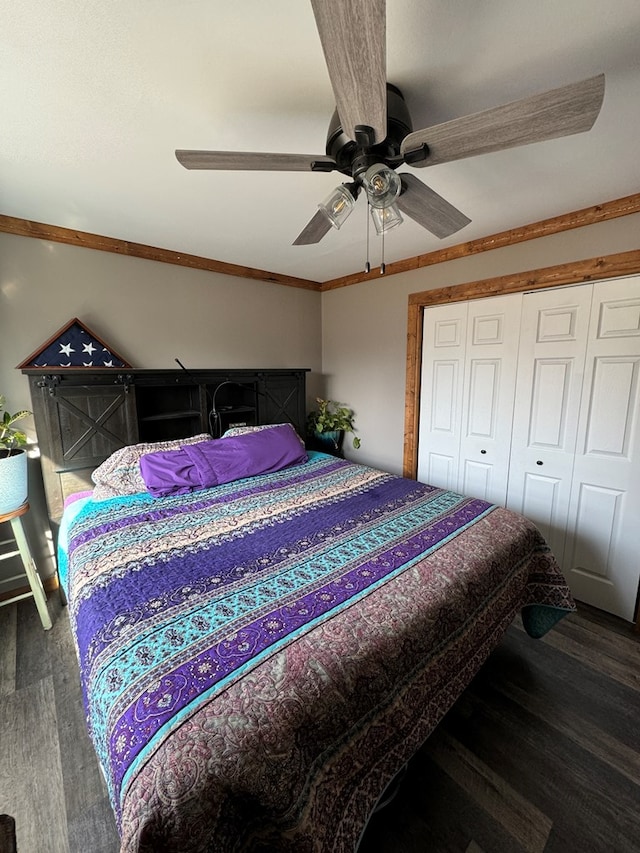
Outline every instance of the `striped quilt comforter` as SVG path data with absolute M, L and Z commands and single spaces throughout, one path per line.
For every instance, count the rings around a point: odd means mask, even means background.
M 146 493 L 84 504 L 69 523 L 60 560 L 61 579 L 67 592 L 90 733 L 107 781 L 122 840 L 122 852 L 353 851 L 379 795 L 464 689 L 520 609 L 529 632 L 538 637 L 573 606 L 568 588 L 539 532 L 520 516 L 492 505 L 318 453 L 310 453 L 307 463 L 183 496 L 157 499 Z

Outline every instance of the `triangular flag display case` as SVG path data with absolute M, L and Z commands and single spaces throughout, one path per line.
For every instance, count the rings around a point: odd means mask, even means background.
M 77 318 L 73 318 L 20 364 L 16 369 L 35 368 L 49 369 L 53 367 L 60 368 L 130 368 L 131 366 L 111 347 Z

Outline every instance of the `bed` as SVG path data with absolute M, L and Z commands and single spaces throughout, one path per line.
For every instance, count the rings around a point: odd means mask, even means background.
M 68 599 L 89 731 L 105 776 L 122 841 L 121 853 L 354 851 L 371 814 L 388 784 L 417 750 L 478 671 L 519 611 L 530 636 L 540 637 L 574 607 L 568 587 L 539 531 L 526 519 L 503 508 L 302 447 L 290 426 L 282 426 L 298 444 L 298 458 L 234 478 L 232 469 L 196 484 L 176 485 L 176 466 L 185 475 L 185 447 L 141 446 L 120 450 L 95 473 L 96 490 L 68 503 L 58 545 L 60 579 Z M 189 458 L 209 447 L 218 454 L 268 431 L 252 431 L 212 441 L 196 436 Z M 180 459 L 158 495 L 151 492 L 154 477 L 175 450 Z

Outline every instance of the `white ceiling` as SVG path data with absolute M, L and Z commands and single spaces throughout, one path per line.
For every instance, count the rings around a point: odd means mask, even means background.
M 206 0 L 0 0 L 0 213 L 324 282 L 363 269 L 366 251 L 366 205 L 362 196 L 356 210 L 340 231 L 332 230 L 318 246 L 291 246 L 326 194 L 345 178 L 339 174 L 187 171 L 175 161 L 175 148 L 238 150 L 324 154 L 327 126 L 335 105 L 310 3 L 305 0 L 244 0 L 240 3 Z M 640 1 L 629 0 L 387 0 L 387 78 L 404 92 L 415 130 L 605 72 L 605 102 L 594 128 L 588 133 L 413 171 L 473 221 L 456 235 L 441 242 L 409 219 L 384 239 L 387 263 L 614 199 L 640 191 Z M 371 236 L 371 264 L 379 263 L 380 239 Z

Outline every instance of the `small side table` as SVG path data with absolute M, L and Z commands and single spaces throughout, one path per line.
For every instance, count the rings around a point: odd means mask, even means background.
M 29 503 L 27 501 L 14 511 L 4 514 L 0 514 L 0 523 L 9 521 L 11 525 L 15 542 L 18 550 L 0 556 L 0 560 L 20 554 L 25 572 L 4 580 L 13 581 L 26 575 L 31 591 L 0 602 L 0 607 L 33 596 L 44 629 L 48 630 L 52 628 L 52 623 L 47 605 L 46 595 L 25 535 L 22 523 L 22 517 L 29 509 Z M 4 540 L 1 544 L 6 544 L 12 540 Z

